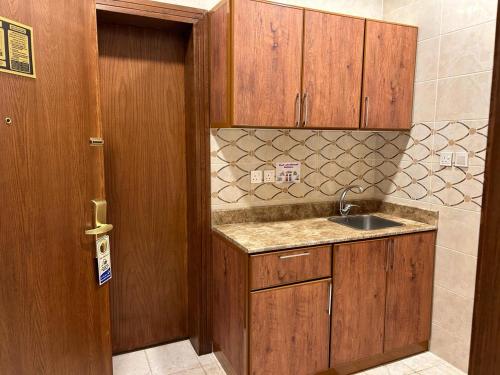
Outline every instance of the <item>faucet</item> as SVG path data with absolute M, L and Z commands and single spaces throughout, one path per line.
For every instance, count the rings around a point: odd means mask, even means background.
M 340 200 L 340 214 L 343 216 L 347 216 L 352 208 L 355 207 L 359 207 L 358 205 L 347 203 L 345 201 L 346 196 L 349 191 L 352 191 L 358 193 L 362 193 L 364 190 L 361 186 L 357 185 L 349 185 L 342 190 L 342 192 Z

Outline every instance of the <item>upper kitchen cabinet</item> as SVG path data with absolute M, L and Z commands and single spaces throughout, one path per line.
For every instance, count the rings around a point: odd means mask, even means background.
M 377 130 L 409 129 L 411 123 L 417 28 L 410 26 L 404 26 L 255 0 L 223 0 L 210 14 L 210 118 L 212 127 L 292 127 L 326 129 L 372 129 Z
M 210 45 L 211 57 L 211 123 L 213 127 L 238 126 L 291 127 L 298 125 L 300 107 L 303 30 L 303 9 L 264 2 L 247 0 L 232 0 L 220 4 L 211 14 L 210 21 L 211 41 Z
M 302 127 L 323 128 L 359 128 L 360 105 L 363 59 L 363 51 L 365 20 L 360 18 L 356 18 L 315 11 L 306 10 L 304 22 L 303 92 L 303 102 Z
M 362 103 L 362 114 L 361 129 L 384 130 L 390 129 L 399 130 L 410 129 L 412 120 L 413 97 L 417 38 L 417 27 L 400 25 L 376 21 L 366 20 L 363 88 Z

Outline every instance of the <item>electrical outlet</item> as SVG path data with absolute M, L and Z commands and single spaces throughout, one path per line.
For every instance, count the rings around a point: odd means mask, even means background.
M 263 179 L 263 174 L 262 170 L 258 170 L 254 171 L 251 171 L 250 176 L 252 185 L 253 184 L 257 184 L 262 183 Z
M 453 152 L 441 152 L 440 154 L 440 158 L 439 162 L 440 166 L 447 166 L 451 167 L 452 166 L 453 158 Z
M 264 170 L 264 183 L 274 183 L 275 181 L 275 170 Z
M 458 167 L 468 167 L 469 165 L 469 157 L 467 152 L 456 152 L 455 155 L 454 165 Z

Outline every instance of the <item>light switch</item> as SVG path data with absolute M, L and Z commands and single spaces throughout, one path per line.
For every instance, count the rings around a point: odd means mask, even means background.
M 439 162 L 440 166 L 447 166 L 451 167 L 452 166 L 453 158 L 453 152 L 441 152 L 440 154 L 440 158 Z
M 454 165 L 458 167 L 468 167 L 469 165 L 469 160 L 468 153 L 466 152 L 456 152 L 455 157 Z
M 264 183 L 274 183 L 275 181 L 275 170 L 264 170 Z
M 263 178 L 263 174 L 262 170 L 258 170 L 254 171 L 251 171 L 250 176 L 252 185 L 253 184 L 257 184 L 262 183 Z

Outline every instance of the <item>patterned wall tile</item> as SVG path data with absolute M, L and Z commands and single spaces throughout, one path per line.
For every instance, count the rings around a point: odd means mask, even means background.
M 472 121 L 468 121 L 439 122 L 435 124 L 434 133 L 435 133 L 434 150 L 435 156 L 433 162 L 438 162 L 439 154 L 444 151 L 458 152 L 463 151 L 469 154 L 469 164 L 479 166 L 484 165 L 487 143 L 487 137 L 488 127 L 487 120 L 478 120 Z
M 370 198 L 389 196 L 477 211 L 481 208 L 483 176 L 487 131 L 486 121 L 434 122 L 415 123 L 409 132 L 320 131 L 303 129 L 220 129 L 212 131 L 211 139 L 212 155 L 212 204 L 217 207 L 239 205 L 258 205 L 289 202 L 294 203 L 317 200 L 330 200 L 337 197 L 344 186 L 351 184 L 361 185 L 366 189 L 361 197 Z M 300 184 L 250 184 L 250 170 L 274 169 L 277 162 L 300 161 L 302 165 Z M 439 153 L 446 150 L 468 152 L 470 157 L 470 168 L 463 170 L 459 168 L 442 168 L 437 165 Z

